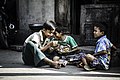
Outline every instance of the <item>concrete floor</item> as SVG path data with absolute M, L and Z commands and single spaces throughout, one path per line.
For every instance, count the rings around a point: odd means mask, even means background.
M 92 71 L 88 72 L 89 71 L 85 71 L 81 68 L 76 68 L 78 67 L 74 66 L 69 65 L 60 69 L 58 69 L 50 68 L 49 66 L 37 67 L 33 67 L 24 65 L 23 62 L 21 58 L 22 56 L 21 57 L 21 52 L 14 51 L 10 50 L 0 50 L 0 67 L 1 65 L 0 70 L 0 80 L 24 80 L 22 79 L 27 80 L 54 80 L 58 79 L 56 80 L 89 80 L 87 79 L 92 80 L 97 80 L 95 79 L 102 80 L 120 80 L 120 67 L 112 67 L 110 70 L 106 71 L 100 70 L 96 71 Z

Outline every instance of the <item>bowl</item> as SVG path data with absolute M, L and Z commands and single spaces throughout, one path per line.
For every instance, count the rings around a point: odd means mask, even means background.
M 29 28 L 33 31 L 38 31 L 42 29 L 43 28 L 43 24 L 41 23 L 35 23 L 33 24 L 29 24 Z

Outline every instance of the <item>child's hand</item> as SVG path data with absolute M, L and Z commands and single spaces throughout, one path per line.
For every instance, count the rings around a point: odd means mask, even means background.
M 58 41 L 52 41 L 47 44 L 47 45 L 51 46 L 55 46 L 54 47 L 58 45 Z
M 52 40 L 53 44 L 54 47 L 58 45 L 58 41 L 53 41 Z
M 50 42 L 49 41 L 47 45 L 51 47 L 52 45 L 53 47 L 53 41 Z

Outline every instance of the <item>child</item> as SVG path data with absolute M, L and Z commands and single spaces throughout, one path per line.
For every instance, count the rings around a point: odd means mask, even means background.
M 57 57 L 53 59 L 55 60 L 59 60 L 59 58 L 60 56 L 61 58 L 63 61 L 65 60 L 65 62 L 64 62 L 63 63 L 65 67 L 67 63 L 66 62 L 67 59 L 67 62 L 72 62 L 76 60 L 78 60 L 78 55 L 75 54 L 79 51 L 79 50 L 78 46 L 76 42 L 73 37 L 72 37 L 69 35 L 63 34 L 65 33 L 64 29 L 60 28 L 56 28 L 55 33 L 54 32 L 55 38 L 56 38 L 58 42 L 58 47 L 57 45 L 56 49 L 59 54 L 58 55 L 59 57 Z
M 101 23 L 95 23 L 93 24 L 94 28 L 94 33 L 93 31 L 94 35 L 94 39 L 95 37 L 97 39 L 96 46 L 95 50 L 93 55 L 89 54 L 85 54 L 87 55 L 83 58 L 84 60 L 83 64 L 84 63 L 85 64 L 84 67 L 85 70 L 93 70 L 93 68 L 96 69 L 101 69 L 108 70 L 109 69 L 110 61 L 111 47 L 114 45 L 110 42 L 109 38 L 108 40 L 106 36 L 105 33 L 106 35 L 106 30 L 105 26 Z
M 32 34 L 25 40 L 24 45 L 22 56 L 22 58 L 25 64 L 27 65 L 42 66 L 44 62 L 45 63 L 46 63 L 54 67 L 55 68 L 59 68 L 60 66 L 59 67 L 59 62 L 54 61 L 49 58 L 51 55 L 49 55 L 47 51 L 52 45 L 53 47 L 53 42 L 50 42 L 50 37 L 52 37 L 55 29 L 56 25 L 53 21 L 46 21 L 43 25 L 43 29 L 38 32 L 36 32 Z

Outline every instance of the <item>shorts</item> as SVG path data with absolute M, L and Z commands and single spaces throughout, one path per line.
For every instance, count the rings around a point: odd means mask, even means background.
M 90 63 L 90 67 L 96 68 L 97 69 L 101 69 L 108 70 L 109 68 L 109 64 L 105 63 L 104 60 L 103 60 L 99 58 L 94 60 Z

